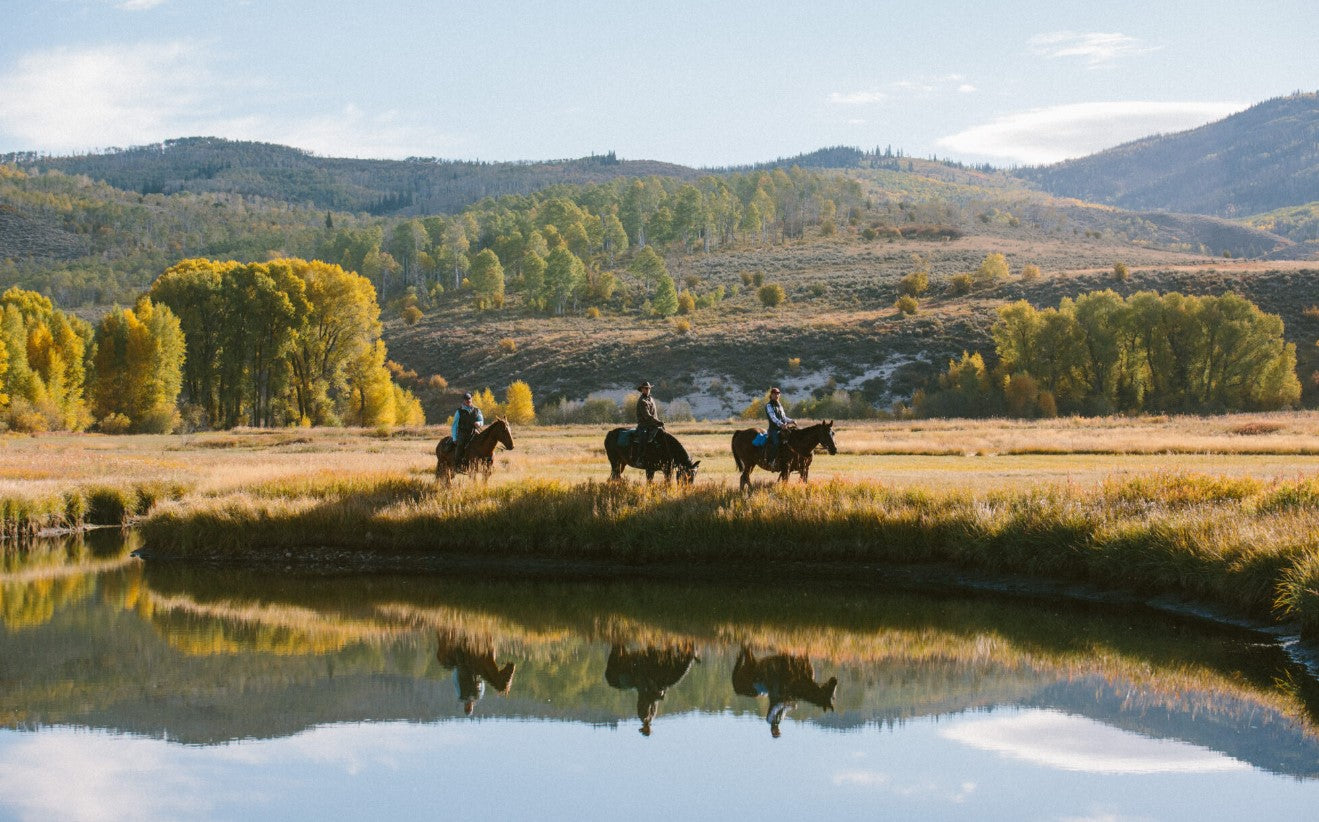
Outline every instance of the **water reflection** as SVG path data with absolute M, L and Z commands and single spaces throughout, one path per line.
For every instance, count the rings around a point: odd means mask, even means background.
M 490 683 L 499 694 L 509 693 L 516 665 L 510 662 L 501 667 L 496 661 L 494 641 L 469 638 L 454 631 L 442 631 L 437 634 L 437 648 L 436 657 L 441 666 L 454 672 L 455 687 L 465 715 L 472 716 L 477 702 L 483 697 L 486 683 Z
M 795 707 L 798 700 L 803 700 L 819 707 L 825 711 L 832 711 L 839 680 L 833 676 L 823 683 L 816 683 L 813 665 L 807 657 L 778 654 L 758 660 L 745 644 L 740 650 L 731 675 L 734 692 L 740 695 L 753 698 L 768 696 L 767 720 L 774 738 L 780 738 L 782 719 Z
M 1175 762 L 1229 761 L 1308 780 L 1319 776 L 1314 683 L 1280 652 L 1251 635 L 1143 613 L 1125 614 L 979 598 L 772 584 L 736 588 L 658 584 L 521 582 L 424 577 L 296 577 L 280 574 L 143 566 L 116 548 L 83 541 L 7 557 L 0 573 L 0 727 L 40 730 L 55 725 L 107 730 L 206 745 L 293 735 L 316 727 L 361 722 L 443 723 L 459 717 L 527 719 L 596 727 L 636 726 L 649 736 L 662 712 L 665 732 L 646 744 L 653 748 L 683 716 L 767 722 L 773 736 L 796 742 L 801 728 L 896 733 L 915 721 L 989 715 L 1001 724 L 960 724 L 946 742 L 1036 764 L 1087 763 L 1105 773 L 1122 773 L 1123 740 L 1147 739 L 1173 746 L 1134 757 L 1151 768 L 1178 745 L 1214 753 L 1203 761 L 1176 748 Z M 1076 735 L 1077 721 L 1105 731 L 1079 747 L 1061 749 L 1044 743 Z M 1037 719 L 1008 721 L 998 713 L 1006 710 Z
M 604 678 L 611 687 L 622 690 L 634 689 L 637 693 L 636 712 L 641 724 L 640 733 L 650 737 L 660 701 L 664 699 L 666 692 L 684 678 L 695 662 L 700 662 L 694 648 L 689 644 L 659 648 L 652 645 L 640 650 L 631 650 L 620 644 L 612 644 L 606 664 Z

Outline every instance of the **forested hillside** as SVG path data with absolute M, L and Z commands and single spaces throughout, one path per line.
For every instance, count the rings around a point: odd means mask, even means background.
M 0 156 L 0 162 L 40 171 L 55 170 L 103 181 L 115 187 L 140 194 L 219 193 L 261 197 L 321 209 L 376 214 L 422 214 L 455 212 L 481 198 L 530 193 L 553 185 L 601 182 L 615 178 L 657 175 L 685 179 L 699 175 L 694 169 L 662 162 L 618 160 L 613 153 L 570 160 L 490 163 L 419 158 L 399 161 L 321 157 L 287 146 L 192 136 L 157 144 L 101 153 L 61 157 L 18 154 Z
M 1319 201 L 1319 93 L 1305 93 L 1270 100 L 1219 121 L 1186 132 L 1148 137 L 1089 156 L 1044 167 L 1022 169 L 1015 173 L 1055 194 L 1137 210 L 1157 210 L 1240 217 Z

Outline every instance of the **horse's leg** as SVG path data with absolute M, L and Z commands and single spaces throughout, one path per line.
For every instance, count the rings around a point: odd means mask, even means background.
M 753 461 L 748 461 L 745 465 L 740 478 L 740 489 L 748 489 L 751 485 L 751 480 L 750 478 L 755 466 Z
M 655 470 L 652 468 L 647 467 L 646 469 L 646 479 L 648 485 L 653 481 Z

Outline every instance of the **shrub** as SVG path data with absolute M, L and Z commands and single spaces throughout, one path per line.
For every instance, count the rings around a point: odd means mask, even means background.
M 673 326 L 676 331 L 681 334 L 690 334 L 692 327 L 690 321 L 684 318 L 678 318 L 673 320 Z
M 817 298 L 822 296 L 826 293 L 828 289 L 826 285 L 822 283 L 813 283 L 809 288 L 809 292 L 813 297 Z
M 867 227 L 861 232 L 861 236 L 867 241 L 873 241 L 878 237 L 878 233 L 875 228 Z
M 1116 279 L 1121 282 L 1127 282 L 1130 278 L 1130 273 L 1127 265 L 1123 262 L 1116 262 L 1113 267 L 1113 274 Z
M 1009 267 L 1005 257 L 1002 253 L 995 252 L 986 256 L 975 273 L 974 280 L 977 284 L 992 285 L 1007 278 L 1009 274 Z
M 600 309 L 594 306 L 592 306 L 587 308 L 585 315 L 588 319 L 597 319 L 601 317 L 601 313 Z
M 663 418 L 669 422 L 689 422 L 695 419 L 693 411 L 689 403 L 685 400 L 677 399 L 663 405 Z
M 786 298 L 786 294 L 782 286 L 776 283 L 770 283 L 761 286 L 757 293 L 760 300 L 764 306 L 772 308 L 776 307 L 784 302 Z
M 974 281 L 970 274 L 964 273 L 959 273 L 950 278 L 949 283 L 949 289 L 952 294 L 958 296 L 968 295 L 971 292 Z
M 918 301 L 913 297 L 909 295 L 903 295 L 895 302 L 894 306 L 901 315 L 913 315 L 917 313 L 919 305 Z
M 1030 282 L 1036 281 L 1040 278 L 1041 274 L 1039 266 L 1034 264 L 1028 264 L 1021 269 L 1021 277 L 1023 281 Z
M 98 486 L 87 490 L 87 522 L 97 525 L 122 525 L 137 507 L 137 496 L 134 492 L 121 488 L 106 486 Z
M 929 283 L 928 274 L 923 270 L 918 270 L 910 273 L 903 277 L 899 283 L 899 292 L 903 295 L 914 297 L 918 297 L 927 291 Z
M 759 288 L 764 282 L 764 273 L 759 271 L 758 271 L 751 274 L 751 284 Z
M 97 430 L 102 433 L 112 435 L 120 435 L 128 433 L 132 427 L 132 420 L 127 416 L 121 413 L 116 412 L 112 412 L 101 419 L 96 426 Z
M 159 434 L 167 434 L 172 432 L 179 423 L 179 415 L 177 410 L 174 406 L 158 405 L 148 411 L 135 423 L 134 428 L 138 433 Z
M 402 311 L 400 316 L 406 325 L 411 326 L 416 324 L 424 315 L 420 308 L 415 305 L 407 305 Z
M 517 345 L 515 340 L 509 337 L 500 338 L 498 345 L 501 352 L 508 354 L 516 353 L 517 349 Z
M 830 237 L 834 235 L 836 231 L 836 227 L 834 221 L 831 219 L 826 219 L 821 223 L 820 230 L 820 235 L 823 237 Z
M 426 385 L 433 390 L 440 391 L 444 391 L 448 389 L 448 382 L 444 377 L 438 374 L 433 374 L 426 380 Z
M 678 293 L 678 308 L 677 310 L 679 314 L 688 314 L 695 310 L 696 304 L 696 298 L 689 290 L 685 289 Z
M 565 399 L 541 407 L 537 412 L 537 421 L 544 425 L 567 424 L 602 424 L 615 423 L 623 421 L 622 411 L 616 402 L 607 398 L 589 398 L 583 401 L 572 401 Z
M 790 357 L 787 361 L 788 372 L 794 375 L 799 374 L 801 370 L 801 357 Z

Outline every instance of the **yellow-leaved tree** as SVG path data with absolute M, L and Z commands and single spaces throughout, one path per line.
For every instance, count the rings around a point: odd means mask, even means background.
M 0 394 L 7 395 L 6 418 L 12 427 L 31 430 L 50 428 L 78 430 L 90 422 L 84 395 L 86 373 L 84 360 L 92 329 L 83 321 L 55 309 L 50 299 L 38 293 L 13 287 L 0 296 L 0 343 L 5 349 L 7 368 L 0 377 Z
M 532 392 L 530 386 L 524 381 L 518 380 L 508 386 L 505 397 L 505 415 L 509 422 L 518 425 L 529 425 L 535 422 L 535 411 Z
M 177 400 L 182 386 L 185 352 L 184 337 L 179 320 L 167 306 L 154 304 L 149 297 L 143 296 L 134 308 L 113 311 L 105 316 L 96 331 L 96 352 L 94 358 L 96 377 L 92 393 L 93 412 L 104 430 L 119 430 L 120 426 L 113 422 L 117 415 L 127 418 L 129 430 L 145 433 L 169 433 L 178 423 Z

